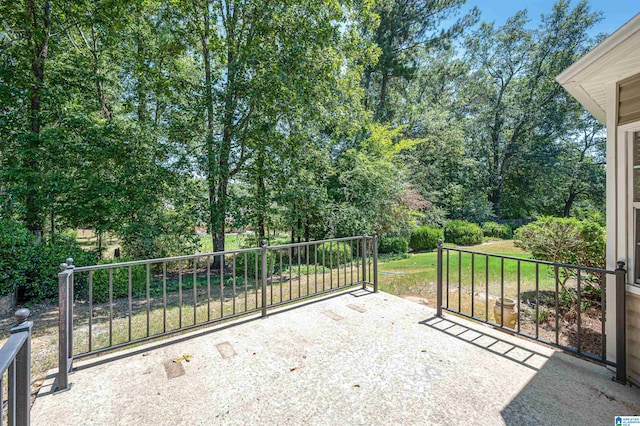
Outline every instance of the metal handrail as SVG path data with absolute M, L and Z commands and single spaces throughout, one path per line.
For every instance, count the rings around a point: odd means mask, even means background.
M 570 264 L 546 261 L 528 258 L 524 258 L 512 256 L 477 251 L 451 247 L 443 247 L 443 249 L 451 251 L 472 254 L 483 256 L 487 256 L 509 260 L 521 261 L 526 262 L 539 264 L 541 265 L 554 266 L 579 270 L 596 273 L 606 273 L 611 274 L 614 272 L 612 271 L 600 268 L 590 267 Z
M 260 247 L 89 266 L 75 267 L 71 258 L 61 265 L 59 276 L 59 356 L 58 391 L 69 388 L 68 375 L 72 368 L 73 360 L 187 330 L 246 315 L 260 313 L 264 318 L 270 309 L 357 285 L 372 286 L 374 292 L 378 292 L 377 249 L 377 235 L 370 236 L 364 235 L 272 246 L 267 246 L 264 240 Z M 79 273 L 87 280 L 79 280 L 76 284 L 88 286 L 87 303 L 77 307 L 89 310 L 87 349 L 75 350 L 73 341 L 74 313 L 74 277 Z M 94 305 L 96 301 L 104 304 L 102 314 L 108 327 L 95 345 L 93 330 Z M 132 332 L 134 315 L 141 315 L 146 307 L 146 333 Z M 114 300 L 119 297 L 128 299 L 128 315 L 116 315 Z M 123 326 L 126 338 L 113 338 Z M 100 275 L 101 282 L 96 281 L 100 270 L 108 270 L 108 275 Z M 183 306 L 192 311 L 192 315 L 183 316 Z M 169 318 L 178 319 L 177 329 L 171 325 Z M 132 269 L 138 265 L 137 279 L 133 279 Z M 159 264 L 160 268 L 152 275 L 152 264 Z M 152 315 L 152 310 L 162 312 L 162 317 Z M 162 296 L 151 297 L 152 289 L 156 295 L 162 290 Z M 177 262 L 177 266 L 166 268 L 170 262 Z M 116 278 L 116 273 L 125 269 L 125 273 Z M 187 293 L 182 290 L 187 285 L 192 286 Z M 143 303 L 133 303 L 134 296 Z M 114 290 L 117 284 L 121 286 L 119 290 Z M 275 268 L 279 257 L 279 269 Z M 282 273 L 288 267 L 288 274 Z M 95 294 L 102 294 L 97 300 Z M 168 283 L 174 286 L 172 291 Z
M 260 247 L 255 248 L 250 248 L 203 253 L 199 253 L 191 255 L 173 256 L 174 257 L 159 258 L 140 260 L 106 264 L 84 266 L 75 268 L 75 272 L 83 272 L 95 270 L 116 268 L 117 267 L 124 267 L 159 263 L 204 258 L 224 255 L 253 252 L 260 252 Z
M 30 390 L 31 372 L 30 368 L 31 360 L 31 335 L 33 322 L 27 320 L 30 313 L 28 309 L 20 309 L 14 314 L 17 322 L 10 330 L 11 335 L 5 344 L 0 349 L 0 378 L 8 371 L 8 425 L 28 426 L 30 422 Z M 0 401 L 2 401 L 2 384 L 0 379 Z M 0 424 L 4 424 L 1 412 L 0 414 Z
M 626 383 L 625 308 L 625 288 L 626 274 L 624 262 L 619 262 L 616 269 L 612 270 L 516 257 L 457 248 L 444 247 L 441 240 L 437 248 L 437 264 L 436 315 L 441 316 L 443 310 L 475 320 L 490 324 L 509 331 L 568 351 L 584 357 L 616 367 L 615 382 Z M 585 279 L 581 272 L 598 276 L 604 287 L 607 275 L 615 276 L 616 305 L 615 309 L 616 349 L 616 363 L 607 360 L 607 354 L 605 328 L 606 302 L 606 292 L 603 286 L 600 293 L 601 315 L 601 347 L 599 356 L 585 352 L 581 349 L 581 283 Z M 500 296 L 497 300 L 505 300 L 505 260 L 517 261 L 517 305 L 515 325 L 511 327 L 505 324 L 505 311 L 504 304 L 500 302 L 500 319 L 493 322 L 489 320 L 489 258 L 500 259 Z M 570 347 L 559 342 L 559 296 L 560 268 L 574 270 L 577 288 L 577 338 L 576 347 Z M 553 268 L 555 279 L 555 341 L 551 341 L 540 336 L 539 298 L 540 286 L 540 266 Z M 470 292 L 474 295 L 477 288 L 476 278 L 475 257 L 484 258 L 484 288 L 485 314 L 483 319 L 474 313 L 475 296 L 472 297 L 470 312 L 463 310 L 461 298 L 462 292 L 462 253 L 471 255 Z M 521 328 L 520 306 L 521 280 L 521 262 L 535 264 L 535 335 L 524 332 Z M 450 252 L 458 253 L 457 258 L 458 263 L 457 270 L 453 272 L 453 286 L 457 284 L 458 294 L 457 308 L 450 306 L 449 291 L 451 270 L 450 265 Z M 443 296 L 446 283 L 446 300 Z M 496 311 L 495 318 L 499 317 Z

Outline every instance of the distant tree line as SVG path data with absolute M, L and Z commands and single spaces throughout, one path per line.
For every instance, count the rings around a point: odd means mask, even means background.
M 268 238 L 272 230 L 288 230 L 293 241 L 377 231 L 387 236 L 408 236 L 417 225 L 441 226 L 451 218 L 481 223 L 500 218 L 522 218 L 540 215 L 596 215 L 604 210 L 604 129 L 555 82 L 554 77 L 597 43 L 588 30 L 601 18 L 585 1 L 575 4 L 559 0 L 534 28 L 523 10 L 500 26 L 480 22 L 480 10 L 460 13 L 464 0 L 343 0 L 278 2 L 270 0 L 79 0 L 70 1 L 32 0 L 0 4 L 0 220 L 20 224 L 52 244 L 60 230 L 86 227 L 120 237 L 126 256 L 145 257 L 190 252 L 199 243 L 193 227 L 204 225 L 212 235 L 214 250 L 223 250 L 229 228 L 251 227 L 257 239 Z

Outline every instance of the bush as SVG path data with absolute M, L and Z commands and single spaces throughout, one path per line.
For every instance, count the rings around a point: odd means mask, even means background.
M 345 261 L 350 262 L 353 256 L 350 243 L 334 242 L 332 243 L 325 243 L 318 245 L 318 264 L 322 266 L 322 255 L 324 254 L 325 261 L 324 266 L 327 267 L 331 266 L 330 259 L 332 261 L 334 268 L 339 262 L 341 266 Z M 313 256 L 313 248 L 310 251 L 311 256 Z M 354 250 L 356 249 L 356 245 L 354 242 Z M 367 256 L 371 255 L 369 252 Z
M 542 217 L 536 221 L 520 228 L 515 232 L 516 246 L 523 248 L 531 252 L 534 258 L 554 262 L 605 269 L 606 238 L 604 228 L 597 223 L 587 220 L 582 221 L 572 218 Z M 558 283 L 562 288 L 561 297 L 562 303 L 574 311 L 577 307 L 577 295 L 575 290 L 569 287 L 570 279 L 576 275 L 576 270 L 572 268 L 561 267 L 559 272 Z M 587 284 L 583 287 L 582 304 L 590 299 L 595 302 L 599 302 L 602 286 L 600 273 L 590 277 L 582 276 Z
M 245 270 L 245 265 L 247 268 L 247 277 L 252 278 L 261 277 L 262 271 L 262 259 L 261 250 L 246 252 L 246 265 L 245 262 L 245 253 L 241 253 L 236 256 L 236 273 L 239 275 L 243 275 Z M 276 251 L 267 250 L 267 274 L 273 274 L 278 267 L 279 269 L 279 253 Z M 283 265 L 285 262 L 288 266 L 288 250 L 283 250 Z M 230 266 L 232 261 L 233 260 L 225 258 L 226 266 Z M 257 260 L 257 270 L 256 267 L 256 258 Z
M 409 248 L 408 242 L 405 238 L 397 237 L 381 237 L 378 241 L 378 253 L 383 254 L 391 253 L 398 254 L 407 253 Z
M 94 302 L 107 302 L 109 299 L 109 269 L 102 269 L 93 272 L 93 298 Z M 118 267 L 113 269 L 112 273 L 113 279 L 112 283 L 113 287 L 113 299 L 128 297 L 128 267 Z M 131 267 L 132 287 L 132 296 L 138 296 L 146 292 L 146 265 L 135 265 Z M 83 286 L 80 295 L 85 296 L 88 294 L 88 286 Z M 101 261 L 100 264 L 112 263 L 110 261 Z M 124 262 L 131 260 L 124 258 L 119 261 Z
M 503 239 L 511 239 L 513 235 L 512 228 L 509 224 L 499 224 L 495 222 L 485 222 L 482 226 L 482 230 L 484 237 L 498 238 Z
M 58 233 L 55 243 L 44 240 L 37 244 L 34 237 L 24 226 L 12 221 L 0 220 L 0 295 L 7 295 L 19 288 L 24 289 L 24 299 L 36 301 L 56 298 L 58 294 L 58 281 L 59 265 L 69 257 L 73 257 L 75 265 L 82 266 L 94 263 L 94 255 L 81 249 L 75 240 L 67 238 Z M 82 279 L 75 280 L 75 287 L 79 289 L 83 284 Z
M 412 230 L 409 245 L 414 251 L 432 250 L 437 248 L 438 240 L 443 239 L 443 230 L 441 229 L 429 226 L 421 226 Z
M 25 228 L 14 222 L 6 220 L 0 220 L 0 295 L 4 296 L 13 292 L 16 288 L 25 286 L 27 278 L 26 272 L 29 268 L 29 263 L 30 253 L 35 242 L 30 232 Z
M 586 220 L 582 221 L 572 218 L 542 217 L 536 221 L 522 227 L 515 231 L 515 245 L 530 252 L 535 259 L 599 268 L 605 268 L 605 256 L 606 240 L 604 228 L 597 223 Z
M 451 220 L 444 226 L 444 238 L 446 242 L 458 245 L 467 246 L 479 244 L 482 242 L 483 234 L 482 229 L 476 224 L 460 220 Z

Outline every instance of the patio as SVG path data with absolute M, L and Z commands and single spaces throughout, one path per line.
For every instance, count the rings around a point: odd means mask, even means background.
M 266 319 L 254 317 L 77 363 L 70 377 L 71 390 L 51 394 L 54 374 L 49 375 L 31 410 L 32 424 L 358 424 L 453 424 L 463 422 L 478 424 L 612 424 L 615 415 L 640 415 L 640 390 L 610 381 L 612 373 L 603 367 L 548 348 L 448 314 L 439 319 L 432 308 L 383 293 L 375 294 L 365 290 L 353 290 L 271 313 Z M 190 360 L 173 361 L 186 355 Z

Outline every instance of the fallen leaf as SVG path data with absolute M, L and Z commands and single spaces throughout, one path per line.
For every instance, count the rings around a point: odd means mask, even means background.
M 174 363 L 179 363 L 185 359 L 183 357 L 179 357 L 174 359 L 173 360 Z
M 360 388 L 360 385 L 358 384 L 355 384 L 351 386 L 355 387 Z
M 294 371 L 298 368 L 294 367 L 289 369 L 291 370 L 289 371 Z
M 256 352 L 253 352 L 253 355 L 256 355 Z
M 142 356 L 144 357 L 149 355 L 149 352 L 145 353 L 143 353 Z
M 192 355 L 188 354 L 183 354 L 183 357 L 185 361 L 190 362 L 192 358 Z

